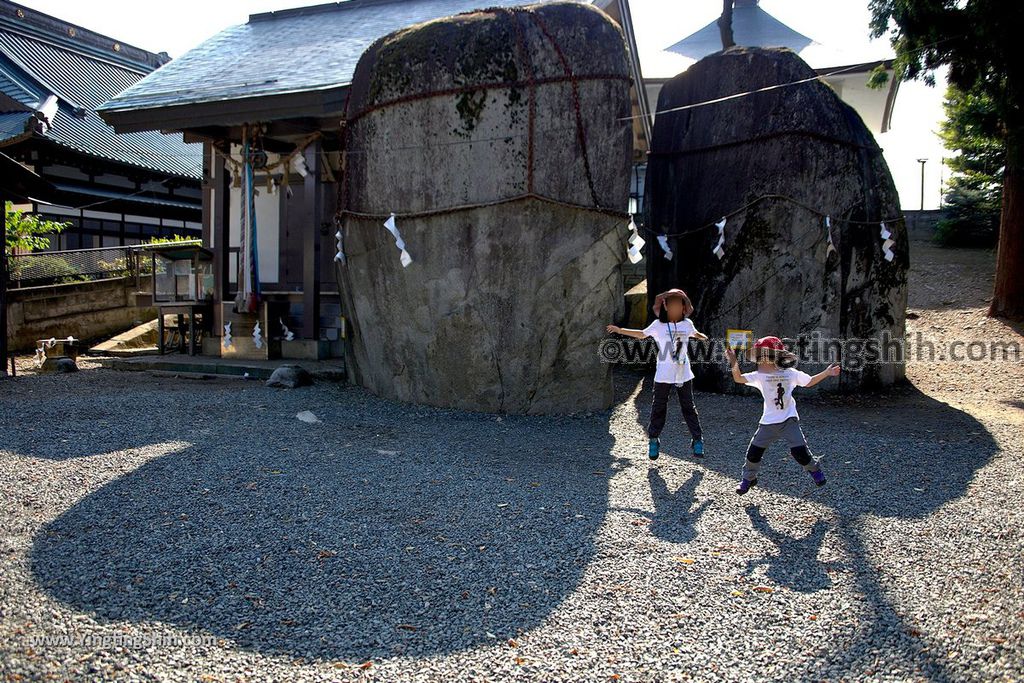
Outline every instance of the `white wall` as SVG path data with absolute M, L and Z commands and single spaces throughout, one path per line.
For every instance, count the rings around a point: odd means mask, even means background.
M 279 274 L 280 250 L 280 199 L 279 190 L 270 195 L 257 175 L 256 183 L 259 193 L 255 198 L 257 230 L 259 270 L 260 283 L 277 283 Z M 242 195 L 240 188 L 231 187 L 230 196 L 230 246 L 235 247 L 239 246 L 239 219 Z M 235 282 L 236 272 L 229 272 L 230 282 Z
M 931 87 L 922 82 L 914 81 L 901 83 L 893 112 L 892 127 L 889 132 L 876 136 L 897 187 L 903 210 L 921 209 L 921 166 L 917 160 L 923 158 L 928 160 L 925 164 L 924 195 L 924 209 L 934 209 L 940 206 L 944 182 L 948 181 L 950 173 L 943 163 L 943 159 L 952 155 L 944 146 L 937 134 L 945 116 L 942 104 L 946 88 L 945 69 L 936 74 L 936 85 Z

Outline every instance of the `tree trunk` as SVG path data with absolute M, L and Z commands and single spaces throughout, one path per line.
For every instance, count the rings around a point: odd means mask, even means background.
M 1024 185 L 1024 137 L 1019 128 L 1010 128 L 1006 140 L 1006 159 L 995 282 L 989 315 L 1019 320 L 1024 318 Z
M 717 22 L 720 30 L 723 51 L 735 45 L 733 30 L 733 10 L 734 0 L 723 0 L 723 12 Z

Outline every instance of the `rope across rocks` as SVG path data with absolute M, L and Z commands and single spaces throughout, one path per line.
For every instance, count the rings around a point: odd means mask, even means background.
M 587 145 L 587 135 L 580 102 L 579 83 L 590 81 L 619 81 L 630 83 L 632 78 L 627 74 L 576 74 L 561 47 L 543 20 L 530 8 L 517 7 L 513 8 L 488 8 L 480 12 L 508 15 L 513 22 L 520 61 L 528 73 L 525 79 L 483 83 L 436 90 L 395 98 L 367 106 L 354 113 L 349 112 L 350 101 L 346 101 L 344 117 L 341 122 L 341 137 L 340 152 L 342 168 L 338 184 L 336 224 L 340 225 L 346 216 L 385 218 L 391 215 L 362 212 L 348 208 L 349 198 L 349 161 L 352 153 L 351 138 L 353 126 L 369 115 L 401 104 L 491 89 L 525 88 L 528 92 L 527 171 L 527 191 L 511 197 L 416 212 L 394 213 L 398 218 L 410 218 L 441 215 L 532 199 L 567 207 L 590 211 L 626 219 L 629 213 L 603 206 L 596 190 Z M 537 193 L 534 184 L 536 120 L 536 90 L 539 85 L 569 83 L 576 137 L 588 190 L 592 201 L 590 206 L 557 200 Z M 559 76 L 537 77 L 529 52 L 524 28 L 518 16 L 527 16 L 547 40 L 557 57 L 563 73 Z

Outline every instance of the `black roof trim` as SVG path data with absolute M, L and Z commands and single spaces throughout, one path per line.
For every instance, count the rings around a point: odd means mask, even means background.
M 184 131 L 211 125 L 218 126 L 238 124 L 254 121 L 268 121 L 295 118 L 326 118 L 333 115 L 342 116 L 348 91 L 348 84 L 334 88 L 257 96 L 241 99 L 231 99 L 171 106 L 119 110 L 103 108 L 96 113 L 119 133 L 152 130 L 157 123 L 162 131 Z
M 113 62 L 119 66 L 147 73 L 170 61 L 168 53 L 153 53 L 138 47 L 7 0 L 0 0 L 0 25 L 21 33 L 56 44 L 61 47 Z M 119 46 L 119 50 L 114 49 L 115 44 Z

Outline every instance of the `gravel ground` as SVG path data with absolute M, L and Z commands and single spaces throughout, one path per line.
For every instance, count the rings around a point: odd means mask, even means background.
M 0 670 L 7 680 L 665 680 L 1017 680 L 1024 677 L 1024 535 L 1019 454 L 1024 439 L 1024 364 L 914 364 L 907 370 L 913 384 L 882 394 L 801 399 L 806 432 L 831 481 L 818 490 L 780 447 L 768 452 L 760 486 L 741 500 L 732 491 L 760 403 L 752 397 L 697 395 L 710 451 L 702 463 L 687 457 L 685 428 L 675 414 L 663 439 L 668 454 L 649 468 L 643 431 L 650 395 L 648 380 L 627 371 L 617 375 L 618 404 L 607 413 L 569 417 L 503 417 L 415 407 L 380 400 L 359 389 L 326 384 L 287 393 L 242 380 L 197 381 L 93 368 L 67 376 L 24 376 L 0 382 Z M 939 337 L 1022 339 L 1017 329 L 983 317 L 992 253 L 946 252 L 915 245 L 910 328 Z M 321 422 L 308 425 L 294 416 L 311 410 Z

